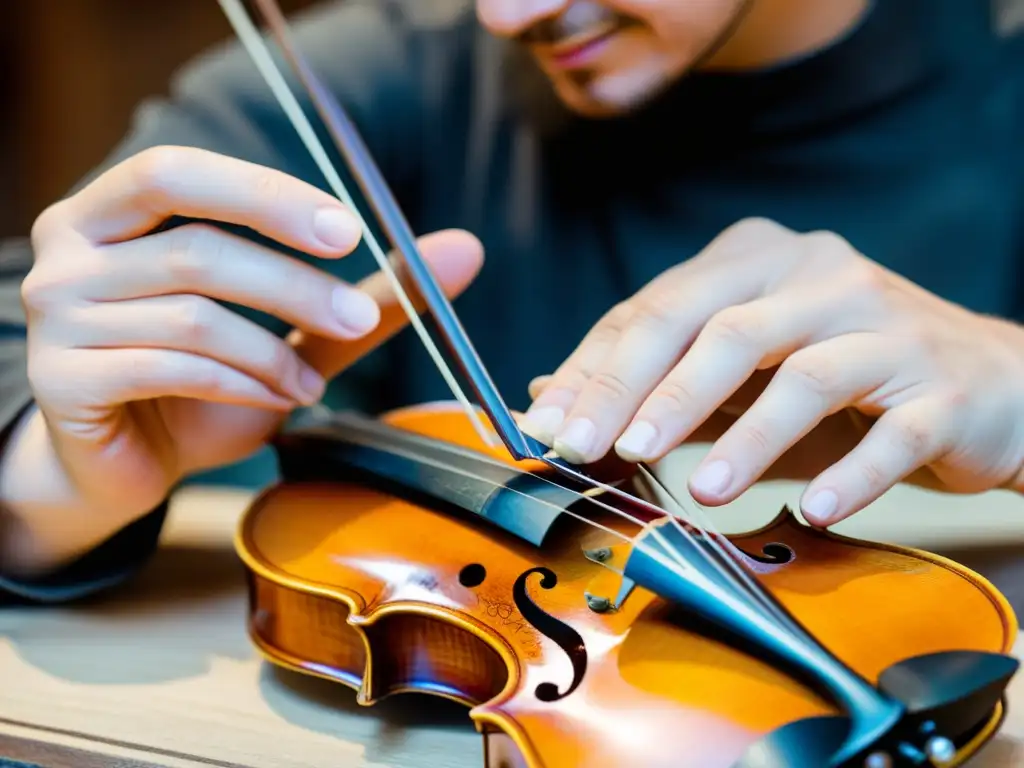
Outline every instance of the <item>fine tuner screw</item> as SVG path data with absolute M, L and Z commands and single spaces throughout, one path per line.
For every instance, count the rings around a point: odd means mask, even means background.
M 586 550 L 584 554 L 590 559 L 599 562 L 605 562 L 612 556 L 612 552 L 610 548 L 598 548 L 600 549 Z
M 956 756 L 956 748 L 952 741 L 947 738 L 936 736 L 929 739 L 925 746 L 925 753 L 935 766 L 946 766 L 952 764 Z
M 956 748 L 953 742 L 948 738 L 933 735 L 928 738 L 922 750 L 907 742 L 900 743 L 898 747 L 899 753 L 917 765 L 923 765 L 927 762 L 936 768 L 941 768 L 952 764 L 956 756 Z M 871 754 L 865 759 L 864 768 L 893 768 L 894 764 L 892 756 L 888 752 L 880 751 Z M 935 723 L 927 720 L 920 728 L 922 735 L 927 735 L 935 731 Z
M 603 613 L 609 611 L 612 607 L 611 601 L 606 597 L 593 595 L 589 592 L 584 594 L 589 609 L 597 613 Z

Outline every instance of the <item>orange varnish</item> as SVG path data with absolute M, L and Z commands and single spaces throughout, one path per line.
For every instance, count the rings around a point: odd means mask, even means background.
M 793 720 L 835 712 L 831 705 L 768 664 L 687 629 L 685 616 L 671 616 L 665 602 L 639 587 L 618 611 L 596 613 L 588 607 L 584 593 L 615 597 L 620 576 L 583 556 L 582 548 L 617 544 L 614 558 L 624 557 L 624 546 L 605 533 L 569 523 L 538 549 L 479 520 L 440 513 L 367 488 L 344 484 L 282 484 L 265 491 L 245 514 L 236 542 L 251 579 L 250 633 L 259 650 L 274 664 L 339 681 L 358 690 L 359 701 L 368 705 L 393 692 L 420 691 L 459 700 L 487 739 L 487 766 L 542 768 L 712 768 L 731 765 L 754 740 Z M 956 563 L 925 552 L 849 539 L 808 527 L 785 512 L 763 529 L 729 539 L 750 553 L 779 540 L 795 550 L 796 560 L 759 579 L 823 645 L 869 681 L 897 661 L 935 651 L 964 649 L 1008 654 L 1018 629 L 1009 603 L 988 581 Z M 543 589 L 536 574 L 527 583 L 532 603 L 582 636 L 588 663 L 580 685 L 569 696 L 547 703 L 536 698 L 537 685 L 550 682 L 563 692 L 574 677 L 567 651 L 524 618 L 512 598 L 513 585 L 523 572 L 542 565 L 559 579 L 552 589 Z M 464 415 L 453 408 L 433 406 L 395 411 L 384 419 L 390 424 L 483 451 L 506 462 L 504 451 L 483 447 Z M 994 733 L 1003 713 L 997 708 L 986 728 L 959 751 L 960 765 Z M 632 529 L 611 517 L 602 524 Z

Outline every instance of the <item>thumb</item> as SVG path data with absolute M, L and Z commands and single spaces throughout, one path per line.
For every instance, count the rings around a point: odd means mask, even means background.
M 404 328 L 410 321 L 393 290 L 390 279 L 384 272 L 379 271 L 359 282 L 359 288 L 369 294 L 380 306 L 380 321 L 374 331 L 355 341 L 341 341 L 317 336 L 297 330 L 289 336 L 289 341 L 303 359 L 329 380 L 353 364 Z M 463 292 L 477 275 L 484 261 L 483 245 L 472 235 L 462 230 L 444 230 L 418 238 L 419 250 L 447 297 L 453 298 Z M 400 257 L 392 253 L 390 263 L 418 314 L 427 307 L 416 290 Z

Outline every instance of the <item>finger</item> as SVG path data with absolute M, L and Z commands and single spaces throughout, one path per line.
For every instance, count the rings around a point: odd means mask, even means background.
M 690 433 L 712 413 L 727 403 L 760 368 L 767 367 L 828 332 L 822 318 L 829 312 L 828 305 L 804 290 L 773 294 L 747 303 L 728 306 L 709 319 L 677 365 L 661 379 L 645 399 L 615 445 L 615 450 L 627 461 L 653 461 L 683 442 Z
M 298 403 L 309 404 L 317 402 L 323 394 L 324 380 L 318 373 L 301 360 L 292 347 L 269 331 L 204 297 L 193 295 L 175 295 L 117 302 L 90 304 L 72 312 L 74 345 L 79 348 L 115 349 L 120 348 L 141 348 L 174 350 L 213 359 L 255 379 L 274 391 Z
M 621 303 L 605 313 L 586 334 L 583 339 L 555 371 L 546 377 L 544 384 L 530 393 L 533 401 L 520 420 L 520 429 L 546 445 L 552 445 L 555 434 L 581 391 L 600 364 L 613 350 L 629 321 L 632 311 L 629 303 Z
M 360 282 L 357 288 L 373 299 L 380 308 L 380 320 L 372 332 L 358 339 L 342 343 L 313 334 L 298 332 L 293 334 L 290 340 L 302 358 L 329 380 L 353 364 L 409 324 L 409 319 L 392 288 L 392 283 L 384 272 L 377 272 Z M 484 260 L 483 248 L 479 240 L 469 233 L 458 230 L 445 230 L 417 238 L 420 252 L 447 296 L 454 299 L 468 287 L 479 272 Z M 423 312 L 425 305 L 412 285 L 405 270 L 400 267 L 400 259 L 392 256 L 392 263 L 399 265 L 396 272 L 416 311 Z
M 534 378 L 528 385 L 528 394 L 531 399 L 537 399 L 547 387 L 553 379 L 553 375 L 543 375 Z
M 332 337 L 347 339 L 362 336 L 378 324 L 380 309 L 367 294 L 311 265 L 207 225 L 193 224 L 103 249 L 104 268 L 79 284 L 83 297 L 96 301 L 104 301 L 172 294 L 193 293 L 238 304 L 270 314 L 293 326 Z
M 883 346 L 875 334 L 865 333 L 837 337 L 797 351 L 785 361 L 759 398 L 714 445 L 689 480 L 689 490 L 700 503 L 717 505 L 733 501 L 802 438 L 829 416 L 865 398 L 895 376 L 900 366 L 897 351 Z
M 184 147 L 155 147 L 127 159 L 88 184 L 84 189 L 48 211 L 49 219 L 64 224 L 96 244 L 125 240 L 139 237 L 173 216 L 211 220 L 246 226 L 294 249 L 324 257 L 338 257 L 351 251 L 359 241 L 361 230 L 359 221 L 338 199 L 315 187 L 280 171 L 200 149 Z
M 751 299 L 760 289 L 762 280 L 751 270 L 745 278 L 736 279 L 709 261 L 686 262 L 660 275 L 640 292 L 604 316 L 553 375 L 526 414 L 527 432 L 552 447 L 564 458 L 577 464 L 595 461 L 607 452 L 617 431 L 622 429 L 642 400 L 692 342 L 699 328 L 720 305 Z
M 763 233 L 759 224 L 750 224 L 725 233 L 694 259 L 665 272 L 626 303 L 632 309 L 612 348 L 578 389 L 570 410 L 555 432 L 552 448 L 573 463 L 593 463 L 610 449 L 643 402 L 694 342 L 703 326 L 723 309 L 755 300 L 778 276 L 782 265 L 790 265 L 804 245 L 792 232 L 773 226 Z
M 915 471 L 938 460 L 953 448 L 958 424 L 955 413 L 946 399 L 935 395 L 910 401 L 884 413 L 874 424 L 863 439 L 850 453 L 811 482 L 801 498 L 801 509 L 809 523 L 820 526 L 832 525 L 861 510 Z
M 45 371 L 47 361 L 36 361 L 35 367 L 45 369 L 38 374 L 36 388 L 47 403 L 71 419 L 89 419 L 97 412 L 130 402 L 166 397 L 180 397 L 236 405 L 246 405 L 285 411 L 296 407 L 297 403 L 272 391 L 254 378 L 212 359 L 176 350 L 136 348 L 103 349 L 62 351 L 57 370 Z M 78 407 L 74 413 L 67 413 L 60 406 L 71 392 Z M 50 382 L 40 387 L 39 381 Z M 74 381 L 73 389 L 66 383 Z

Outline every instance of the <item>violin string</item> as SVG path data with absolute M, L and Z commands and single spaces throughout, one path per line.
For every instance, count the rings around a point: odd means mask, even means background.
M 573 511 L 548 501 L 531 496 L 523 491 L 487 479 L 479 475 L 422 454 L 391 447 L 392 452 L 410 459 L 479 481 L 489 482 L 494 486 L 540 503 L 558 512 L 566 514 L 588 526 L 602 530 L 636 547 L 638 551 L 649 555 L 655 552 L 637 537 L 630 537 Z M 678 551 L 666 542 L 657 528 L 648 523 L 602 501 L 561 485 L 542 475 L 523 469 L 524 475 L 568 491 L 578 499 L 605 509 L 614 515 L 636 525 L 661 541 L 665 551 L 677 562 L 677 567 L 669 569 L 678 575 L 686 577 L 679 569 L 693 567 Z M 693 542 L 698 552 L 728 581 L 730 577 L 726 567 L 704 552 L 694 536 L 669 515 L 668 522 L 678 526 L 681 532 Z M 756 586 L 744 584 L 752 596 L 774 615 L 778 610 Z M 475 460 L 502 469 L 508 469 L 507 464 L 489 455 L 481 453 L 473 455 Z M 640 468 L 671 497 L 671 493 L 645 467 Z M 411 435 L 411 441 L 422 441 L 419 435 Z M 721 558 L 728 563 L 728 557 L 722 552 Z M 734 568 L 739 565 L 733 562 Z
M 381 268 L 387 275 L 398 299 L 431 355 L 437 367 L 467 414 L 484 444 L 492 444 L 473 408 L 464 394 L 427 333 L 391 266 L 364 219 L 359 213 L 352 197 L 338 175 L 301 108 L 288 86 L 253 22 L 239 0 L 219 0 L 221 6 L 282 108 L 335 193 L 359 216 L 365 236 L 373 254 Z M 278 41 L 284 53 L 301 78 L 303 68 L 300 58 L 286 39 L 283 20 L 275 17 L 274 4 L 257 1 L 269 22 L 276 27 Z M 652 528 L 651 533 L 682 567 L 688 565 L 683 557 L 671 547 L 656 528 Z M 671 515 L 656 507 L 655 512 L 666 517 L 676 525 L 684 535 L 694 541 L 693 536 Z M 595 503 L 617 514 L 624 514 L 612 506 L 581 495 L 591 503 Z M 712 557 L 694 540 L 696 550 L 716 566 Z M 638 519 L 625 515 L 632 522 L 644 525 Z M 625 494 L 632 502 L 644 501 Z M 593 484 L 594 480 L 583 475 L 586 481 Z
M 239 0 L 218 0 L 229 21 L 309 152 L 335 193 L 359 219 L 366 240 L 380 268 L 386 274 L 399 301 L 434 362 L 468 417 L 481 440 L 487 445 L 494 445 L 492 440 L 428 333 L 383 251 L 330 160 L 301 107 L 273 59 L 256 26 Z M 691 576 L 699 573 L 662 535 L 655 525 L 645 523 L 623 511 L 573 490 L 576 495 L 592 504 L 596 504 L 646 529 L 658 541 L 676 563 L 669 563 L 657 552 L 643 544 L 639 537 L 631 538 L 568 510 L 558 507 L 583 523 L 609 532 L 624 539 L 677 575 L 687 578 L 684 568 L 690 570 Z M 716 568 L 720 568 L 716 560 L 674 516 L 663 509 L 581 473 L 570 472 L 575 478 L 652 509 L 678 528 L 681 534 L 694 544 L 695 550 Z M 300 68 L 298 58 L 285 40 L 277 39 L 294 67 Z M 702 578 L 705 590 L 721 591 Z M 565 474 L 566 468 L 553 462 L 547 462 Z M 273 4 L 259 2 L 265 11 Z M 531 472 L 534 476 L 547 482 L 554 482 Z
M 642 531 L 635 536 L 630 536 L 554 503 L 500 483 L 490 481 L 462 468 L 446 464 L 428 457 L 416 456 L 417 461 L 478 481 L 482 479 L 507 492 L 511 492 L 552 509 L 559 514 L 566 514 L 587 526 L 604 531 L 630 545 L 637 551 L 649 557 L 668 571 L 699 587 L 707 594 L 722 602 L 731 604 L 736 610 L 742 610 L 743 606 L 738 604 L 734 595 L 724 590 L 682 557 L 663 537 L 657 527 L 657 521 L 647 523 L 611 506 L 605 505 L 611 512 L 640 526 Z M 641 538 L 645 531 L 648 535 L 661 540 L 664 548 L 660 551 L 651 547 Z M 786 626 L 773 621 L 774 626 L 786 632 L 795 639 L 800 640 Z M 594 503 L 600 502 L 566 488 L 581 498 Z M 530 473 L 533 477 L 554 483 L 547 478 Z M 495 459 L 496 463 L 503 467 L 507 466 Z M 771 617 L 760 616 L 771 621 Z
M 693 568 L 691 564 L 682 559 L 676 564 L 666 561 L 664 555 L 646 545 L 640 537 L 645 530 L 655 537 L 659 535 L 656 528 L 652 528 L 652 524 L 644 521 L 612 506 L 586 496 L 572 489 L 567 489 L 546 477 L 529 472 L 525 474 L 568 491 L 579 498 L 604 507 L 614 515 L 638 526 L 641 530 L 641 534 L 631 536 L 548 500 L 529 494 L 522 490 L 494 481 L 452 464 L 446 464 L 430 457 L 405 451 L 399 448 L 389 448 L 393 453 L 414 459 L 419 463 L 438 468 L 478 482 L 482 481 L 502 490 L 527 499 L 532 503 L 538 503 L 551 509 L 560 514 L 565 514 L 587 526 L 607 533 L 658 561 L 661 565 L 677 575 L 692 580 L 680 567 Z M 481 460 L 507 470 L 510 466 L 490 456 L 480 455 Z M 665 543 L 665 550 L 672 558 L 679 558 L 679 554 Z
M 702 547 L 696 537 L 680 524 L 676 516 L 664 509 L 576 470 L 571 470 L 558 463 L 548 460 L 547 464 L 582 482 L 588 482 L 610 493 L 635 503 L 640 503 L 656 513 L 669 519 L 671 524 L 675 525 L 686 539 L 691 542 L 698 553 L 728 580 L 728 574 L 722 573 L 722 567 L 716 560 L 716 555 L 726 562 L 726 568 L 735 571 L 741 567 L 737 561 L 724 552 L 716 539 L 720 535 L 705 514 L 707 525 L 699 525 L 690 519 L 686 521 L 694 528 L 709 536 L 703 536 L 711 544 L 712 552 Z M 762 586 L 747 573 L 743 573 L 742 577 L 737 585 L 771 613 L 771 617 L 776 621 L 782 621 L 782 615 Z M 689 514 L 678 500 L 655 478 L 655 482 L 671 500 L 675 501 L 677 507 L 689 518 Z M 667 543 L 659 536 L 664 547 Z
M 578 500 L 582 500 L 591 505 L 603 508 L 614 516 L 633 524 L 642 529 L 647 529 L 651 523 L 634 516 L 599 499 L 594 498 L 574 489 L 568 488 L 543 475 L 514 467 L 524 475 L 568 492 Z M 531 498 L 523 491 L 500 484 L 451 464 L 445 464 L 436 459 L 392 446 L 389 450 L 398 455 L 479 481 L 489 482 L 496 487 L 502 487 L 508 491 L 527 498 Z M 564 513 L 592 527 L 606 531 L 630 543 L 636 544 L 638 539 L 626 536 L 567 508 L 559 506 L 549 501 L 541 500 L 546 506 Z M 505 470 L 509 469 L 510 465 L 484 453 L 474 453 L 474 460 Z M 665 541 L 666 547 L 672 556 L 678 558 L 681 566 L 691 566 L 674 549 L 668 548 Z M 413 434 L 410 439 L 415 442 L 421 440 L 420 436 Z
M 387 257 L 329 159 L 325 150 L 265 44 L 257 28 L 240 0 L 218 0 L 219 4 L 311 156 L 335 193 L 358 219 L 362 227 L 364 238 L 379 267 L 386 275 L 409 320 L 456 399 L 460 403 L 478 434 L 485 444 L 492 445 L 493 441 L 450 369 L 444 362 L 438 349 L 403 288 Z
M 724 551 L 717 539 L 719 535 L 707 515 L 703 515 L 706 524 L 702 525 L 693 521 L 684 506 L 652 472 L 642 464 L 637 467 L 666 495 L 687 518 L 687 523 L 702 534 L 700 538 L 709 543 L 711 551 L 702 546 L 697 535 L 692 534 L 680 521 L 678 517 L 659 507 L 655 507 L 694 547 L 698 554 L 727 580 L 731 580 L 728 570 L 739 576 L 739 581 L 736 585 L 768 612 L 770 618 L 783 626 L 788 625 L 778 607 L 758 582 L 732 557 Z M 645 500 L 589 477 L 581 472 L 572 471 L 573 476 L 578 476 L 612 492 L 623 496 L 630 500 L 638 501 L 648 504 Z M 668 545 L 658 531 L 652 530 L 662 545 L 669 549 Z
M 218 0 L 229 21 L 278 102 L 335 193 L 359 219 L 369 246 L 381 269 L 387 274 L 395 294 L 430 354 L 435 364 L 485 444 L 494 445 L 477 414 L 438 351 L 365 219 L 359 212 L 354 200 L 337 172 L 259 32 L 241 0 Z M 256 1 L 276 33 L 275 37 L 289 62 L 301 78 L 303 68 L 301 58 L 287 40 L 283 22 L 273 3 Z M 666 515 L 664 510 L 655 507 L 657 514 Z
M 695 508 L 706 523 L 697 526 L 707 534 L 707 539 L 711 547 L 715 549 L 726 568 L 738 578 L 751 596 L 755 598 L 782 625 L 788 625 L 786 618 L 774 600 L 769 597 L 761 586 L 740 562 L 721 543 L 720 538 L 728 543 L 728 538 L 714 530 L 709 517 L 699 503 L 693 500 Z M 641 472 L 653 483 L 659 487 L 664 495 L 681 511 L 685 512 L 684 506 L 665 484 L 661 483 L 653 471 L 642 463 L 638 465 Z M 722 575 L 728 578 L 728 574 L 723 572 Z
M 266 20 L 286 59 L 295 71 L 296 75 L 309 91 L 315 105 L 322 112 L 329 111 L 317 102 L 317 95 L 326 100 L 330 98 L 317 83 L 313 73 L 303 60 L 296 47 L 290 39 L 286 21 L 273 0 L 255 0 L 255 4 L 259 8 Z M 454 381 L 451 371 L 436 354 L 434 360 L 442 374 L 450 383 Z M 329 120 L 323 115 L 330 135 L 334 132 Z M 464 397 L 459 399 L 465 410 L 468 406 Z M 320 158 L 326 158 L 321 146 L 321 152 L 316 155 Z M 664 510 L 656 509 L 656 514 L 664 514 Z M 675 525 L 679 525 L 670 514 L 669 517 Z M 279 87 L 284 78 L 277 78 Z M 270 67 L 276 71 L 271 58 Z M 350 202 L 352 197 L 346 193 L 346 197 Z M 251 27 L 255 32 L 255 26 L 250 23 Z M 338 184 L 344 189 L 339 179 Z M 470 413 L 471 418 L 476 414 Z M 713 536 L 709 541 L 714 542 Z M 299 115 L 303 116 L 299 108 Z M 309 135 L 308 130 L 304 135 Z
M 438 468 L 478 482 L 483 481 L 504 492 L 511 493 L 547 507 L 559 514 L 564 514 L 591 528 L 605 532 L 633 547 L 635 551 L 646 555 L 670 572 L 697 586 L 707 594 L 742 610 L 743 605 L 738 605 L 735 596 L 724 590 L 682 557 L 663 537 L 657 526 L 658 521 L 646 522 L 610 505 L 558 484 L 549 478 L 525 470 L 524 474 L 567 491 L 591 504 L 603 507 L 616 516 L 638 526 L 641 530 L 637 535 L 631 536 L 598 522 L 567 508 L 503 483 L 491 480 L 469 470 L 433 458 L 392 447 L 391 451 L 415 460 L 420 463 Z M 774 627 L 783 631 L 794 641 L 802 643 L 802 638 L 785 622 L 773 621 L 774 617 L 761 614 L 760 619 L 770 621 Z M 502 469 L 508 469 L 510 465 L 485 454 L 478 454 L 477 459 Z M 662 543 L 662 550 L 653 549 L 642 538 L 645 532 Z M 707 557 L 698 544 L 697 550 Z M 693 538 L 683 528 L 684 535 Z M 617 571 L 620 575 L 625 576 L 624 572 Z M 729 574 L 723 573 L 727 580 Z

